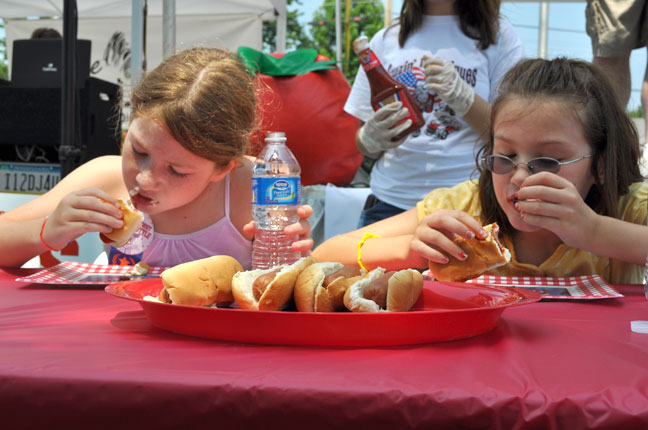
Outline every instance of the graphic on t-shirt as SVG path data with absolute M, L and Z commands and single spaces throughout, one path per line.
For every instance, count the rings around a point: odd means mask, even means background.
M 414 66 L 398 75 L 394 78 L 407 85 L 421 111 L 430 115 L 426 115 L 428 122 L 424 128 L 414 131 L 411 136 L 416 137 L 422 133 L 435 139 L 446 139 L 450 134 L 459 130 L 463 127 L 463 123 L 456 118 L 456 113 L 433 91 L 428 91 L 425 79 L 424 69 Z M 465 79 L 470 77 L 472 87 L 475 85 L 476 73 L 464 73 L 461 76 Z M 406 67 L 395 68 L 392 70 L 401 70 Z M 466 69 L 456 66 L 458 70 L 466 70 Z
M 395 77 L 395 79 L 401 82 L 406 85 L 411 92 L 417 85 L 419 81 L 425 81 L 425 75 L 424 70 L 419 67 L 414 66 L 411 70 L 402 73 Z

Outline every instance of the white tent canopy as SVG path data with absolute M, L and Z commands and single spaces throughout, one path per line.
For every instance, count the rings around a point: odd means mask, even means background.
M 235 51 L 241 46 L 247 46 L 262 50 L 262 23 L 264 19 L 276 19 L 276 11 L 285 18 L 285 0 L 180 0 L 175 3 L 175 25 L 174 38 L 177 51 L 197 46 L 208 46 Z M 133 28 L 131 20 L 133 0 L 77 0 L 78 22 L 78 38 L 92 40 L 92 75 L 108 81 L 125 84 L 129 83 L 130 50 L 134 45 L 132 36 Z M 5 20 L 8 60 L 11 65 L 13 40 L 27 38 L 36 27 L 50 27 L 63 32 L 63 0 L 4 0 L 0 12 L 0 17 Z M 148 70 L 154 67 L 163 59 L 163 34 L 170 29 L 163 26 L 163 0 L 147 0 L 146 54 Z M 23 19 L 27 17 L 49 17 L 45 19 Z
M 176 5 L 176 14 L 181 15 L 216 15 L 239 14 L 269 14 L 268 18 L 272 16 L 274 6 L 272 1 L 268 0 L 179 0 Z M 3 0 L 0 14 L 2 18 L 21 18 L 29 16 L 50 17 L 63 15 L 63 0 Z M 80 17 L 119 17 L 130 16 L 131 6 L 131 0 L 77 0 L 77 9 Z M 148 11 L 151 16 L 162 16 L 162 0 L 148 0 Z

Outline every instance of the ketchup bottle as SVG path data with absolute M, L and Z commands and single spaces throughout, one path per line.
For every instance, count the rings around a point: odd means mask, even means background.
M 416 130 L 420 129 L 424 124 L 424 120 L 420 111 L 406 85 L 396 80 L 386 71 L 373 51 L 369 48 L 369 39 L 365 36 L 360 36 L 354 41 L 353 46 L 368 79 L 371 91 L 371 103 L 375 112 L 385 105 L 394 102 L 399 101 L 409 110 L 409 116 L 398 122 L 399 124 L 409 119 L 413 120 L 411 126 L 401 133 L 393 138 L 392 141 L 397 141 Z

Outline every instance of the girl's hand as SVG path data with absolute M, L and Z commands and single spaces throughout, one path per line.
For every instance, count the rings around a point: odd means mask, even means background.
M 311 226 L 308 219 L 313 213 L 313 208 L 309 205 L 303 205 L 298 208 L 298 213 L 301 219 L 300 222 L 289 225 L 283 231 L 288 235 L 298 235 L 299 237 L 297 241 L 293 242 L 292 247 L 294 251 L 300 252 L 302 256 L 308 256 L 314 244 L 312 237 L 310 236 Z
M 550 231 L 557 235 L 567 245 L 582 249 L 587 249 L 586 244 L 590 242 L 595 232 L 599 216 L 585 203 L 584 197 L 572 182 L 555 174 L 544 172 L 526 177 L 516 195 L 517 201 L 516 207 L 521 213 L 522 218 L 527 224 L 539 227 Z
M 308 256 L 314 244 L 313 240 L 310 235 L 311 226 L 308 219 L 313 213 L 313 208 L 309 205 L 303 205 L 298 208 L 298 213 L 301 219 L 299 222 L 289 225 L 284 228 L 284 234 L 291 236 L 299 236 L 297 240 L 293 242 L 292 246 L 293 250 L 300 252 L 302 256 Z M 252 221 L 243 226 L 243 232 L 251 237 L 255 235 L 256 229 L 254 221 Z
M 448 255 L 460 260 L 464 260 L 468 257 L 461 248 L 454 243 L 454 237 L 461 236 L 468 240 L 474 237 L 485 238 L 486 234 L 479 221 L 463 211 L 455 210 L 440 209 L 424 217 L 417 228 L 410 245 L 410 251 L 419 255 L 426 260 L 444 264 L 449 261 Z
M 56 208 L 48 217 L 42 236 L 45 243 L 56 249 L 62 249 L 71 241 L 88 232 L 108 233 L 123 226 L 122 213 L 116 200 L 100 189 L 88 188 L 67 194 L 59 203 Z

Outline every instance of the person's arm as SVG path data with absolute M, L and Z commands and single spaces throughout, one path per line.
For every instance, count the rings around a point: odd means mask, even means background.
M 107 232 L 122 226 L 121 213 L 113 204 L 100 201 L 97 196 L 114 203 L 114 197 L 127 197 L 127 192 L 122 182 L 120 157 L 102 157 L 89 162 L 72 172 L 64 178 L 50 191 L 0 216 L 0 266 L 18 266 L 48 249 L 41 243 L 40 235 L 45 217 L 49 216 L 42 235 L 46 243 L 56 249 L 62 248 L 70 241 L 89 231 L 98 231 Z
M 477 94 L 475 94 L 474 101 L 471 107 L 463 117 L 465 121 L 478 135 L 484 139 L 486 138 L 490 125 L 491 105 Z
M 593 231 L 587 236 L 589 240 L 586 246 L 583 248 L 594 254 L 609 257 L 629 263 L 644 266 L 648 255 L 648 226 L 644 225 L 636 224 L 610 217 L 605 217 L 599 215 Z
M 320 245 L 311 254 L 320 261 L 338 262 L 351 265 L 357 263 L 357 255 L 358 245 L 366 233 L 381 236 L 377 238 L 372 237 L 365 240 L 361 250 L 362 263 L 370 270 L 379 266 L 389 270 L 397 270 L 409 268 L 427 268 L 427 261 L 418 254 L 411 252 L 410 245 L 418 225 L 417 212 L 415 208 L 402 213 L 354 231 L 331 238 Z

